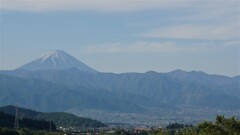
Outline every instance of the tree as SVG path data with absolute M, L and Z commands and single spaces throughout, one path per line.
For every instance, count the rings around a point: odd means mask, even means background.
M 0 135 L 19 135 L 19 133 L 12 129 L 6 128 L 0 128 Z
M 200 135 L 201 134 L 205 134 L 218 135 L 220 134 L 229 135 L 231 134 L 236 135 L 234 134 L 238 135 L 240 132 L 240 120 L 235 118 L 236 117 L 226 118 L 222 115 L 223 116 L 217 116 L 216 119 L 215 123 L 211 122 L 204 121 L 206 122 L 200 123 L 198 126 Z

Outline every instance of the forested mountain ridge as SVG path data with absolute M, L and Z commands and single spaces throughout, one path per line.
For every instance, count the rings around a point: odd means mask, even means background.
M 75 90 L 67 87 L 62 84 L 54 83 L 43 80 L 37 79 L 27 79 L 5 75 L 0 75 L 0 85 L 1 85 L 0 89 L 2 94 L 0 96 L 0 104 L 1 106 L 18 103 L 19 105 L 36 110 L 54 112 L 59 111 L 63 111 L 75 108 L 76 109 L 89 109 L 112 110 L 117 110 L 129 112 L 143 111 L 143 108 L 122 98 L 117 95 L 107 91 L 99 90 L 91 90 L 87 88 L 82 87 Z
M 63 112 L 54 112 L 48 113 L 40 112 L 32 110 L 19 107 L 17 107 L 19 115 L 19 118 L 27 118 L 35 120 L 40 120 L 53 121 L 56 125 L 58 127 L 62 126 L 63 127 L 68 127 L 72 126 L 73 127 L 86 128 L 90 128 L 105 127 L 106 125 L 98 121 L 87 118 L 79 117 L 69 113 Z M 6 106 L 0 107 L 0 112 L 14 116 L 15 116 L 15 106 L 9 105 L 10 106 Z
M 54 131 L 56 130 L 56 126 L 53 122 L 49 121 L 43 120 L 44 119 L 39 120 L 27 118 L 28 117 L 24 117 L 20 119 L 19 120 L 19 128 L 27 128 L 35 130 L 44 130 L 48 131 L 49 129 L 50 122 L 51 122 L 51 130 Z M 3 127 L 14 128 L 15 116 L 13 115 L 8 114 L 0 111 L 0 127 Z
M 80 92 L 83 94 L 79 94 L 79 99 L 84 99 L 87 97 L 92 97 L 95 101 L 93 102 L 89 101 L 83 102 L 79 102 L 80 104 L 79 108 L 87 108 L 80 106 L 89 103 L 103 103 L 103 106 L 99 109 L 104 109 L 103 107 L 112 106 L 106 109 L 122 111 L 142 111 L 150 107 L 157 107 L 164 108 L 169 107 L 188 106 L 217 108 L 228 109 L 240 108 L 240 98 L 238 93 L 240 93 L 240 86 L 235 77 L 230 77 L 215 75 L 209 75 L 205 73 L 196 71 L 188 72 L 178 70 L 168 73 L 159 73 L 152 71 L 144 73 L 124 73 L 120 74 L 108 73 L 99 73 L 82 72 L 75 68 L 71 68 L 64 70 L 48 70 L 28 71 L 24 70 L 6 71 L 2 71 L 1 74 L 6 74 L 10 76 L 15 76 L 27 79 L 27 80 L 36 79 L 62 85 L 67 89 L 76 93 Z M 89 106 L 90 109 L 95 107 Z

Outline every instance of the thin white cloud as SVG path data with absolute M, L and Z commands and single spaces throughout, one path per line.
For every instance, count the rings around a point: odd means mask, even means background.
M 82 50 L 86 53 L 196 53 L 210 51 L 219 51 L 223 50 L 227 47 L 239 45 L 239 41 L 231 42 L 228 41 L 223 43 L 218 44 L 212 43 L 195 43 L 187 44 L 171 42 L 153 42 L 139 41 L 135 41 L 137 42 L 127 43 L 115 43 L 96 45 L 90 45 Z
M 90 53 L 110 53 L 135 52 L 141 53 L 158 52 L 173 52 L 177 51 L 177 49 L 175 43 L 168 42 L 166 43 L 148 42 L 138 41 L 137 42 L 125 44 L 119 43 L 113 43 L 101 45 L 92 45 L 85 48 L 85 52 Z
M 239 24 L 233 23 L 232 24 L 220 25 L 197 24 L 182 24 L 175 26 L 168 26 L 157 28 L 148 32 L 143 33 L 139 34 L 140 37 L 155 38 L 167 38 L 186 39 L 194 39 L 213 40 L 226 40 L 239 38 L 240 33 L 240 29 Z
M 172 20 L 171 24 L 155 26 L 151 29 L 137 35 L 141 37 L 154 38 L 165 38 L 188 39 L 192 39 L 215 40 L 235 40 L 240 38 L 240 0 L 233 0 L 227 1 L 221 0 L 219 1 L 213 0 L 209 1 L 204 1 L 199 4 L 195 3 L 190 10 L 185 10 L 191 12 L 182 16 L 171 16 Z
M 227 41 L 223 44 L 225 47 L 228 47 L 228 46 L 237 46 L 240 47 L 240 40 L 239 39 L 238 40 L 231 40 L 231 41 Z M 240 49 L 240 48 L 239 48 Z M 240 51 L 240 50 L 239 50 Z
M 210 1 L 206 3 L 208 4 L 207 5 L 195 7 L 195 13 L 183 17 L 180 19 L 184 19 L 190 21 L 210 21 L 208 22 L 215 21 L 226 22 L 227 21 L 239 21 L 239 16 L 240 12 L 239 7 L 240 9 L 240 1 L 233 1 L 227 2 L 229 1 L 224 1 L 216 2 Z M 218 22 L 214 22 L 216 23 Z
M 77 10 L 84 10 L 103 11 L 125 11 L 123 12 L 130 11 L 135 11 L 153 9 L 164 9 L 180 7 L 184 7 L 192 3 L 192 2 L 184 0 L 1 0 L 1 6 L 0 8 L 5 10 L 26 11 L 32 11 L 36 12 L 49 11 L 68 10 L 72 11 Z

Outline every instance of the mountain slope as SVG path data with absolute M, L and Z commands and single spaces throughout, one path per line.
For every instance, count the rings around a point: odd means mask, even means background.
M 240 99 L 240 81 L 239 76 L 234 77 L 230 77 L 219 75 L 213 75 L 207 74 L 203 72 L 199 71 L 194 71 L 188 72 L 180 70 L 177 70 L 167 73 L 166 74 L 173 78 L 180 79 L 178 80 L 184 81 L 196 83 L 218 90 L 218 92 L 223 92 L 229 95 L 234 95 L 239 97 Z
M 37 120 L 31 119 L 24 117 L 26 118 L 23 118 L 19 120 L 19 124 L 20 128 L 27 128 L 37 130 L 44 130 L 48 131 L 49 129 L 50 122 L 45 120 Z M 16 116 L 8 114 L 1 111 L 0 112 L 0 127 L 5 127 L 12 128 L 14 127 L 14 123 L 15 117 Z M 56 131 L 56 126 L 52 121 L 51 123 L 51 129 L 52 131 Z
M 32 110 L 18 107 L 19 117 L 22 118 L 26 117 L 32 119 L 42 120 L 43 119 L 49 121 L 53 121 L 58 127 L 62 126 L 63 127 L 71 127 L 69 126 L 80 127 L 85 128 L 90 127 L 94 128 L 99 127 L 105 127 L 106 125 L 98 121 L 87 118 L 79 117 L 75 116 L 75 115 L 63 112 L 46 113 L 34 111 Z M 10 115 L 15 115 L 15 107 L 10 105 L 8 106 L 6 106 L 0 107 L 0 112 L 3 112 Z M 14 121 L 14 118 L 13 119 Z
M 50 51 L 35 60 L 32 61 L 16 69 L 21 70 L 46 70 L 53 69 L 57 70 L 64 69 L 73 68 L 73 67 L 78 69 L 81 71 L 93 72 L 97 72 L 97 71 L 86 65 L 72 56 L 61 50 L 58 50 L 54 51 Z
M 166 74 L 174 78 L 176 78 L 180 80 L 190 81 L 200 83 L 198 84 L 203 84 L 207 85 L 208 84 L 221 86 L 231 84 L 234 82 L 234 78 L 229 77 L 220 75 L 210 75 L 200 71 L 195 71 L 187 72 L 179 69 L 174 71 L 173 71 Z
M 227 86 L 224 90 L 215 85 L 205 85 L 197 82 L 186 80 L 181 80 L 177 78 L 172 77 L 168 74 L 158 73 L 154 72 L 138 73 L 125 73 L 121 74 L 105 73 L 96 73 L 82 72 L 76 69 L 66 69 L 68 70 L 48 71 L 33 71 L 35 72 L 21 71 L 5 72 L 5 73 L 31 79 L 35 78 L 44 80 L 55 83 L 63 84 L 69 88 L 78 90 L 82 87 L 88 88 L 87 94 L 92 95 L 100 95 L 106 98 L 110 98 L 112 95 L 116 95 L 113 97 L 122 97 L 119 99 L 125 99 L 125 101 L 130 101 L 136 105 L 147 107 L 158 107 L 162 108 L 167 106 L 204 107 L 219 108 L 223 109 L 234 108 L 240 108 L 240 98 L 236 95 L 224 92 L 228 90 Z M 113 94 L 103 94 L 102 92 L 96 89 L 101 89 L 106 90 Z M 238 93 L 239 89 L 232 89 Z
M 136 104 L 135 104 L 107 91 L 101 90 L 92 90 L 85 88 L 81 87 L 76 90 L 71 89 L 61 84 L 53 83 L 37 79 L 26 79 L 20 78 L 4 75 L 0 75 L 0 93 L 1 91 L 0 100 L 0 106 L 6 105 L 19 103 L 17 104 L 21 106 L 43 111 L 62 111 L 72 109 L 97 109 L 104 110 L 134 112 L 143 111 L 144 109 Z

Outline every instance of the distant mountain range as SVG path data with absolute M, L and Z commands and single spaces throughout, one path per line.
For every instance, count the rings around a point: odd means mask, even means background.
M 45 113 L 32 110 L 19 107 L 17 107 L 20 119 L 25 118 L 33 119 L 34 120 L 42 120 L 51 121 L 56 124 L 57 127 L 69 127 L 88 128 L 93 128 L 102 127 L 106 127 L 106 125 L 98 121 L 87 118 L 79 117 L 72 114 L 63 112 Z M 6 106 L 0 107 L 0 112 L 13 116 L 12 121 L 9 125 L 13 125 L 15 114 L 15 106 L 9 105 L 10 106 Z M 49 129 L 49 125 L 47 122 L 47 130 Z
M 217 75 L 210 75 L 200 71 L 196 71 L 188 72 L 180 70 L 176 70 L 168 73 L 159 73 L 152 71 L 144 73 L 125 73 L 119 74 L 98 72 L 92 68 L 74 63 L 83 63 L 62 51 L 53 51 L 34 61 L 15 70 L 7 71 L 0 71 L 0 90 L 1 88 L 0 103 L 1 106 L 11 104 L 18 104 L 22 106 L 43 111 L 57 111 L 89 109 L 114 111 L 125 112 L 132 112 L 143 113 L 151 108 L 158 108 L 171 109 L 185 107 L 192 107 L 196 108 L 201 107 L 226 110 L 231 109 L 240 109 L 240 76 L 232 77 Z

